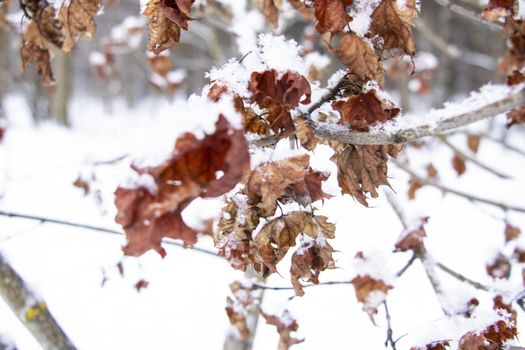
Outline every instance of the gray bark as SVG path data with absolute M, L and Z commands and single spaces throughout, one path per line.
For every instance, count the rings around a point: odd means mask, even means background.
M 50 312 L 45 302 L 36 296 L 28 287 L 20 276 L 13 268 L 4 257 L 0 253 L 0 295 L 6 302 L 19 319 L 39 343 L 44 350 L 67 350 L 76 349 Z

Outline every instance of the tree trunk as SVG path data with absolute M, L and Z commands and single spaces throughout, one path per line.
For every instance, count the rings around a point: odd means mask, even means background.
M 4 299 L 11 309 L 39 343 L 44 350 L 67 350 L 76 349 L 51 314 L 47 307 L 46 303 L 35 295 L 28 287 L 18 274 L 0 253 L 0 296 Z
M 4 101 L 5 95 L 7 91 L 8 82 L 10 78 L 9 75 L 9 64 L 8 60 L 9 48 L 9 38 L 8 33 L 4 30 L 0 28 L 0 119 L 5 117 Z
M 55 61 L 55 73 L 57 84 L 56 92 L 53 97 L 52 113 L 54 118 L 57 123 L 67 126 L 69 126 L 68 105 L 71 94 L 72 84 L 72 68 L 71 57 L 66 53 L 57 50 Z

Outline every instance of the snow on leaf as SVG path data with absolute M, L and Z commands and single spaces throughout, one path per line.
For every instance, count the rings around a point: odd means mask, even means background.
M 367 275 L 362 276 L 360 275 L 354 278 L 351 282 L 353 284 L 355 291 L 357 300 L 363 304 L 363 309 L 369 316 L 373 322 L 373 317 L 377 312 L 377 307 L 384 301 L 389 290 L 393 288 L 392 286 L 387 284 L 382 280 L 377 280 Z
M 272 325 L 276 327 L 280 337 L 278 346 L 278 350 L 287 350 L 293 345 L 301 343 L 305 340 L 292 337 L 292 333 L 298 331 L 298 324 L 296 320 L 292 318 L 288 310 L 285 310 L 281 317 L 265 314 L 267 313 L 262 312 L 262 314 L 268 324 Z

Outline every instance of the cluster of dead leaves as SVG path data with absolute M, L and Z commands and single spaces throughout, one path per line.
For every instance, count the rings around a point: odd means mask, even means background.
M 276 70 L 268 70 L 261 73 L 257 72 L 252 73 L 248 88 L 252 95 L 251 100 L 257 103 L 260 108 L 268 110 L 265 118 L 271 130 L 276 134 L 278 138 L 289 137 L 294 131 L 294 125 L 290 111 L 301 104 L 305 105 L 311 103 L 311 89 L 308 80 L 303 76 L 294 72 L 287 72 L 279 78 Z
M 393 145 L 343 145 L 339 144 L 335 146 L 335 152 L 331 159 L 338 166 L 338 182 L 343 194 L 349 194 L 364 206 L 368 206 L 367 199 L 367 193 L 373 198 L 378 198 L 377 188 L 381 185 L 390 186 L 387 178 L 388 162 L 388 156 L 396 158 L 401 146 Z
M 47 1 L 32 0 L 24 2 L 24 9 L 31 19 L 24 31 L 22 37 L 21 58 L 23 71 L 27 66 L 29 62 L 35 62 L 38 73 L 43 77 L 45 85 L 50 86 L 54 83 L 50 62 L 51 56 L 50 50 L 53 46 L 68 53 L 74 48 L 78 39 L 90 40 L 96 30 L 94 18 L 102 6 L 100 0 L 72 0 L 68 2 L 64 2 L 57 13 L 52 4 Z
M 277 272 L 277 265 L 292 247 L 296 247 L 296 240 L 300 235 L 302 242 L 292 257 L 291 278 L 297 295 L 304 295 L 299 279 L 304 279 L 313 283 L 318 283 L 319 272 L 336 267 L 332 255 L 333 249 L 326 240 L 335 238 L 335 225 L 328 222 L 326 217 L 305 211 L 294 211 L 275 217 L 279 204 L 296 203 L 306 207 L 319 200 L 331 197 L 322 191 L 322 183 L 329 175 L 309 168 L 309 155 L 301 155 L 274 162 L 262 163 L 246 177 L 244 189 L 228 201 L 218 225 L 218 233 L 216 245 L 219 249 L 219 254 L 225 257 L 234 268 L 244 270 L 250 265 L 265 275 Z M 256 231 L 262 218 L 266 218 L 266 222 Z
M 125 255 L 139 255 L 153 248 L 162 255 L 166 254 L 161 246 L 162 237 L 167 237 L 182 240 L 185 245 L 193 245 L 197 239 L 197 232 L 184 223 L 181 214 L 185 207 L 196 198 L 217 197 L 231 190 L 240 180 L 249 167 L 248 145 L 242 131 L 234 129 L 221 114 L 216 123 L 216 131 L 200 140 L 190 133 L 185 133 L 177 139 L 172 156 L 157 167 L 135 168 L 138 174 L 151 178 L 155 186 L 155 191 L 145 186 L 134 188 L 118 187 L 115 201 L 118 211 L 116 220 L 124 228 L 128 242 L 124 249 Z
M 190 16 L 190 10 L 195 0 L 149 0 L 143 13 L 149 19 L 150 34 L 149 41 L 147 46 L 148 50 L 158 54 L 179 42 L 180 38 L 181 29 L 188 30 L 188 22 L 193 19 Z

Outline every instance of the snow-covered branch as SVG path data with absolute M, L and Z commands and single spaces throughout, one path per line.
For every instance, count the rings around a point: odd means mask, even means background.
M 315 133 L 320 136 L 328 139 L 351 144 L 385 144 L 404 143 L 428 136 L 442 134 L 476 122 L 486 118 L 495 116 L 525 104 L 525 95 L 524 86 L 521 85 L 515 88 L 510 88 L 503 85 L 487 85 L 461 102 L 447 104 L 444 108 L 430 111 L 423 117 L 401 116 L 393 122 L 367 132 L 352 131 L 342 126 L 310 121 Z
M 57 350 L 76 349 L 73 344 L 61 328 L 48 309 L 44 301 L 39 298 L 31 291 L 23 280 L 2 255 L 0 253 L 0 295 L 6 302 L 20 320 L 45 350 Z

